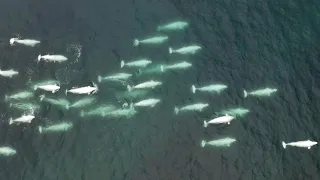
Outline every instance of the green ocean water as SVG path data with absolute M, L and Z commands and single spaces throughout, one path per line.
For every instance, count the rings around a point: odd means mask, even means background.
M 139 73 L 135 70 L 123 70 L 135 74 L 129 84 L 133 85 L 151 79 L 162 81 L 163 85 L 153 90 L 147 97 L 159 97 L 162 101 L 152 109 L 139 108 L 137 115 L 131 118 L 81 118 L 78 110 L 64 110 L 43 103 L 33 122 L 29 125 L 8 126 L 9 117 L 19 117 L 21 113 L 10 108 L 6 102 L 1 103 L 0 145 L 9 145 L 17 149 L 17 155 L 10 157 L 0 157 L 0 180 L 92 180 L 147 180 L 151 179 L 166 180 L 206 180 L 257 179 L 261 180 L 278 179 L 288 180 L 295 179 L 319 179 L 319 149 L 316 145 L 310 149 L 292 148 L 283 149 L 281 141 L 289 142 L 310 139 L 318 142 L 319 136 L 318 107 L 319 85 L 318 80 L 320 68 L 319 59 L 319 2 L 313 1 L 188 1 L 123 1 L 95 1 L 5 0 L 0 3 L 1 40 L 0 55 L 0 68 L 13 68 L 19 70 L 20 76 L 14 79 L 1 78 L 0 90 L 3 97 L 17 90 L 26 88 L 30 83 L 49 78 L 59 79 L 61 83 L 61 91 L 53 95 L 47 94 L 51 97 L 63 97 L 73 102 L 78 96 L 65 95 L 64 91 L 75 86 L 85 86 L 97 81 L 97 76 L 120 72 L 120 60 L 132 60 L 138 58 L 150 58 L 154 65 L 185 61 L 191 62 L 194 66 L 188 70 L 164 73 Z M 187 20 L 190 25 L 185 31 L 164 33 L 170 37 L 168 42 L 158 46 L 133 46 L 133 39 L 156 35 L 156 26 L 175 20 Z M 234 107 L 246 107 L 251 111 L 245 117 L 237 119 L 229 125 L 203 127 L 203 120 L 215 117 L 217 112 Z M 126 87 L 116 83 L 99 83 L 99 92 L 95 95 L 100 103 L 114 104 L 120 106 L 131 99 L 118 97 L 119 93 L 126 91 Z M 70 121 L 75 125 L 68 133 L 38 134 L 38 126 L 61 121 Z M 228 89 L 220 94 L 197 93 L 192 95 L 190 88 L 192 84 L 200 85 L 221 83 L 228 84 Z M 202 148 L 200 144 L 201 140 L 210 140 L 226 136 L 234 137 L 238 141 L 228 148 Z M 174 114 L 173 107 L 199 101 L 210 103 L 209 107 L 202 112 Z M 263 98 L 243 98 L 243 90 L 252 90 L 262 87 L 275 87 L 279 90 L 274 96 Z M 70 62 L 59 64 L 36 62 L 37 55 L 47 53 L 61 53 L 70 57 Z M 201 45 L 202 49 L 199 53 L 189 56 L 169 55 L 168 47 L 176 48 L 194 43 Z M 33 48 L 19 46 L 11 47 L 8 42 L 10 38 L 18 35 L 24 38 L 36 38 L 42 41 L 40 46 Z

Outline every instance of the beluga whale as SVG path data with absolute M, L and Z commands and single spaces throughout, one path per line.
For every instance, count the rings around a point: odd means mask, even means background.
M 160 65 L 161 72 L 163 72 L 168 69 L 186 69 L 191 67 L 193 65 L 185 61 L 182 62 L 179 62 L 174 64 L 168 65 Z
M 5 156 L 11 156 L 15 154 L 16 154 L 16 150 L 11 148 L 12 147 L 0 147 L 0 155 Z
M 182 47 L 178 49 L 175 49 L 175 50 L 171 47 L 169 47 L 169 54 L 176 53 L 185 55 L 190 54 L 194 54 L 201 49 L 203 48 L 197 45 L 189 45 L 191 46 Z
M 53 62 L 63 62 L 68 60 L 68 58 L 63 55 L 55 54 L 56 55 L 52 55 L 46 54 L 48 55 L 38 55 L 38 63 L 42 58 L 44 61 Z
M 4 99 L 5 101 L 12 100 L 18 100 L 29 99 L 34 97 L 34 94 L 32 92 L 28 91 L 21 91 L 17 92 L 11 95 L 5 95 L 5 99 Z
M 156 37 L 152 37 L 140 40 L 136 39 L 134 39 L 134 46 L 138 46 L 140 44 L 160 44 L 168 40 L 170 38 L 167 36 L 154 36 Z
M 152 61 L 147 59 L 140 59 L 138 60 L 132 61 L 125 63 L 125 61 L 123 60 L 121 60 L 120 65 L 121 68 L 125 67 L 123 66 L 131 67 L 140 68 L 144 68 L 150 64 L 152 63 Z
M 199 112 L 204 111 L 202 110 L 210 105 L 207 103 L 194 103 L 196 104 L 192 104 L 181 107 L 180 108 L 176 107 L 174 109 L 174 113 L 177 114 L 181 111 L 197 111 Z
M 276 88 L 265 88 L 261 89 L 255 90 L 251 92 L 247 92 L 246 90 L 243 90 L 244 96 L 245 99 L 248 95 L 253 96 L 269 96 L 274 93 L 278 91 L 277 90 Z
M 11 38 L 9 41 L 10 45 L 12 46 L 16 44 L 19 44 L 31 47 L 33 47 L 41 42 L 39 40 L 31 39 L 23 39 L 15 38 Z
M 215 140 L 209 141 L 202 140 L 201 143 L 201 147 L 205 147 L 207 145 L 218 147 L 230 147 L 231 144 L 237 141 L 236 140 L 236 139 L 228 137 L 219 139 Z
M 117 74 L 113 74 L 108 76 L 102 77 L 103 76 L 98 76 L 98 81 L 99 83 L 103 81 L 120 81 L 118 82 L 124 81 L 130 78 L 131 76 L 132 78 L 132 74 L 126 73 L 115 73 Z
M 236 117 L 231 116 L 227 114 L 225 116 L 221 116 L 208 121 L 204 121 L 204 125 L 202 126 L 207 127 L 208 125 L 209 124 L 228 124 L 229 126 L 230 122 Z
M 131 103 L 130 106 L 131 108 L 136 107 L 149 107 L 153 108 L 154 106 L 160 102 L 160 99 L 153 98 L 149 98 L 149 99 L 142 100 L 138 102 L 134 103 Z
M 127 85 L 127 86 L 128 91 L 130 91 L 134 89 L 146 89 L 150 88 L 152 89 L 162 84 L 162 82 L 158 81 L 151 80 L 144 82 L 134 86 Z
M 60 88 L 61 87 L 57 84 L 48 84 L 50 85 L 46 85 L 34 86 L 34 90 L 41 89 L 45 91 L 48 91 L 53 93 L 57 92 Z
M 196 93 L 196 91 L 209 92 L 214 92 L 219 93 L 226 89 L 229 86 L 222 84 L 211 84 L 213 85 L 209 85 L 201 87 L 196 88 L 195 85 L 192 85 L 191 88 L 192 93 Z
M 73 127 L 73 124 L 70 122 L 61 122 L 63 123 L 59 123 L 51 125 L 46 127 L 40 126 L 38 128 L 39 133 L 56 132 L 65 132 L 69 130 Z
M 305 141 L 301 141 L 286 143 L 283 141 L 282 140 L 282 145 L 285 150 L 286 148 L 286 146 L 290 146 L 301 147 L 311 149 L 311 147 L 318 144 L 318 143 L 314 141 L 307 140 Z
M 188 27 L 189 23 L 184 21 L 173 21 L 175 22 L 171 22 L 163 25 L 159 25 L 157 28 L 157 31 L 175 31 L 182 30 Z
M 98 92 L 98 86 L 94 83 L 93 82 L 93 86 L 87 86 L 78 88 L 76 87 L 69 90 L 66 90 L 65 92 L 66 96 L 68 92 L 75 94 L 93 94 L 97 92 Z
M 10 125 L 14 123 L 19 123 L 17 124 L 24 123 L 31 123 L 31 122 L 35 117 L 33 114 L 33 113 L 29 114 L 25 114 L 18 118 L 14 119 L 10 118 L 9 121 L 9 123 Z
M 12 69 L 6 70 L 1 70 L 0 68 L 0 75 L 4 77 L 7 77 L 12 78 L 12 77 L 17 75 L 20 73 L 17 71 Z

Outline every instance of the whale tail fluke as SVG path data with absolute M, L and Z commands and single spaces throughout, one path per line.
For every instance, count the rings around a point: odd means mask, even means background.
M 139 40 L 138 39 L 134 39 L 134 44 L 133 42 L 134 46 L 138 46 L 139 44 Z
M 170 46 L 169 49 L 169 53 L 172 54 L 173 50 Z
M 208 122 L 204 121 L 203 127 L 204 125 L 205 129 L 208 125 Z
M 42 56 L 40 55 L 39 54 L 37 59 L 39 63 L 40 59 L 41 61 Z
M 65 93 L 66 97 L 67 96 L 68 90 L 66 88 Z
M 206 141 L 202 140 L 201 143 L 201 147 L 205 147 L 206 143 Z
M 40 95 L 39 98 L 41 102 L 45 97 L 44 93 L 43 95 Z
M 191 88 L 192 89 L 192 93 L 195 93 L 196 92 L 196 88 L 193 84 Z
M 85 111 L 81 110 L 80 115 L 82 117 L 84 117 L 84 112 Z
M 120 67 L 123 68 L 125 64 L 124 60 L 121 60 Z
M 283 140 L 282 142 L 282 145 L 285 150 L 286 148 L 286 144 Z
M 98 76 L 98 82 L 100 83 L 102 81 L 102 77 L 100 76 Z
M 11 38 L 9 41 L 10 45 L 13 46 L 16 40 L 16 38 Z
M 38 128 L 40 134 L 41 133 L 43 132 L 42 127 L 43 126 L 39 126 Z
M 13 119 L 11 117 L 9 120 L 9 124 L 10 126 L 13 122 Z
M 130 85 L 127 85 L 127 88 L 129 92 L 133 89 L 132 88 Z
M 161 72 L 164 72 L 164 66 L 162 65 L 160 66 Z
M 176 106 L 174 109 L 175 114 L 178 114 L 179 110 Z
M 245 99 L 248 95 L 247 91 L 245 90 L 243 90 L 244 96 Z

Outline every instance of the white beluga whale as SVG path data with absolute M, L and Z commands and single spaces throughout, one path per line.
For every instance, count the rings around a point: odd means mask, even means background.
M 183 54 L 194 54 L 201 49 L 203 49 L 200 46 L 196 45 L 190 45 L 192 46 L 188 46 L 180 48 L 175 50 L 170 47 L 169 48 L 169 52 L 170 54 L 174 53 Z
M 261 89 L 255 90 L 251 92 L 247 92 L 246 90 L 243 90 L 244 96 L 245 99 L 248 95 L 255 96 L 269 96 L 273 93 L 277 92 L 277 89 L 275 88 L 265 88 Z
M 134 89 L 143 89 L 152 88 L 152 89 L 162 84 L 163 83 L 159 81 L 149 80 L 151 81 L 147 81 L 134 86 L 127 85 L 128 92 L 129 91 L 130 91 Z
M 35 83 L 31 83 L 31 88 L 35 89 L 39 86 L 48 85 L 56 84 L 60 84 L 60 82 L 61 81 L 52 79 L 48 79 L 46 80 L 40 81 Z
M 215 92 L 219 93 L 226 89 L 229 86 L 222 84 L 212 84 L 214 85 L 210 85 L 202 87 L 196 88 L 195 85 L 192 85 L 191 87 L 192 93 L 195 93 L 196 91 L 209 92 Z
M 113 74 L 105 77 L 99 76 L 98 77 L 98 82 L 107 81 L 121 81 L 129 79 L 131 76 L 132 78 L 132 74 L 126 73 L 115 73 L 117 74 Z
M 38 60 L 39 62 L 42 58 L 44 61 L 57 62 L 63 62 L 69 59 L 63 55 L 55 54 L 57 55 L 52 55 L 46 54 L 48 55 L 38 55 Z
M 161 25 L 160 24 L 157 28 L 157 31 L 172 31 L 186 29 L 184 28 L 188 27 L 189 24 L 187 22 L 183 21 L 174 21 L 176 22 L 171 22 L 167 24 Z
M 15 45 L 16 44 L 21 44 L 27 46 L 33 47 L 41 42 L 39 40 L 31 39 L 23 39 L 15 38 L 11 38 L 9 41 L 11 46 Z
M 136 103 L 131 103 L 130 106 L 131 108 L 139 106 L 137 107 L 153 107 L 162 100 L 158 99 L 152 98 L 150 98 L 148 99 L 147 99 L 140 101 Z
M 147 38 L 142 40 L 134 39 L 134 46 L 138 46 L 140 44 L 160 44 L 168 40 L 170 38 L 167 36 L 154 36 L 156 37 Z
M 10 156 L 16 154 L 16 150 L 15 150 L 10 147 L 0 147 L 0 155 L 6 156 Z
M 185 61 L 177 63 L 170 65 L 161 65 L 160 68 L 162 72 L 163 72 L 168 69 L 186 69 L 193 66 L 192 65 L 192 64 L 189 63 Z
M 282 145 L 285 150 L 286 146 L 290 146 L 301 147 L 310 149 L 311 147 L 318 144 L 318 143 L 314 141 L 307 140 L 305 141 L 301 141 L 286 143 L 283 141 L 282 140 Z
M 57 92 L 60 88 L 61 87 L 57 84 L 53 84 L 49 85 L 46 85 L 34 86 L 34 90 L 41 89 L 45 91 L 48 91 L 53 93 Z
M 93 94 L 97 92 L 98 92 L 98 86 L 94 83 L 93 82 L 93 86 L 88 86 L 77 88 L 73 88 L 69 90 L 66 90 L 65 92 L 66 96 L 68 92 L 75 94 Z
M 7 70 L 0 70 L 0 75 L 4 77 L 8 77 L 11 78 L 14 76 L 18 75 L 20 73 L 18 71 L 11 69 Z
M 152 63 L 152 61 L 147 59 L 141 59 L 139 60 L 133 61 L 125 63 L 125 61 L 123 60 L 121 60 L 120 67 L 123 68 L 124 66 L 131 67 L 136 67 L 143 68 Z
M 202 140 L 201 143 L 201 147 L 206 147 L 204 146 L 209 145 L 217 147 L 229 147 L 232 143 L 236 142 L 236 139 L 228 137 L 227 138 L 223 138 L 215 140 L 209 141 Z
M 208 107 L 210 105 L 207 103 L 194 103 L 196 104 L 187 105 L 180 108 L 176 107 L 174 109 L 175 114 L 177 114 L 181 111 L 197 111 L 201 112 L 204 108 Z
M 24 114 L 26 115 L 22 115 L 21 117 L 14 119 L 10 118 L 9 121 L 9 123 L 10 125 L 14 123 L 19 123 L 17 124 L 24 123 L 31 123 L 31 121 L 36 117 L 32 114 Z
M 202 126 L 207 127 L 208 125 L 209 124 L 228 124 L 229 126 L 230 122 L 236 117 L 231 116 L 227 114 L 224 116 L 218 117 L 208 121 L 204 121 L 204 125 Z

